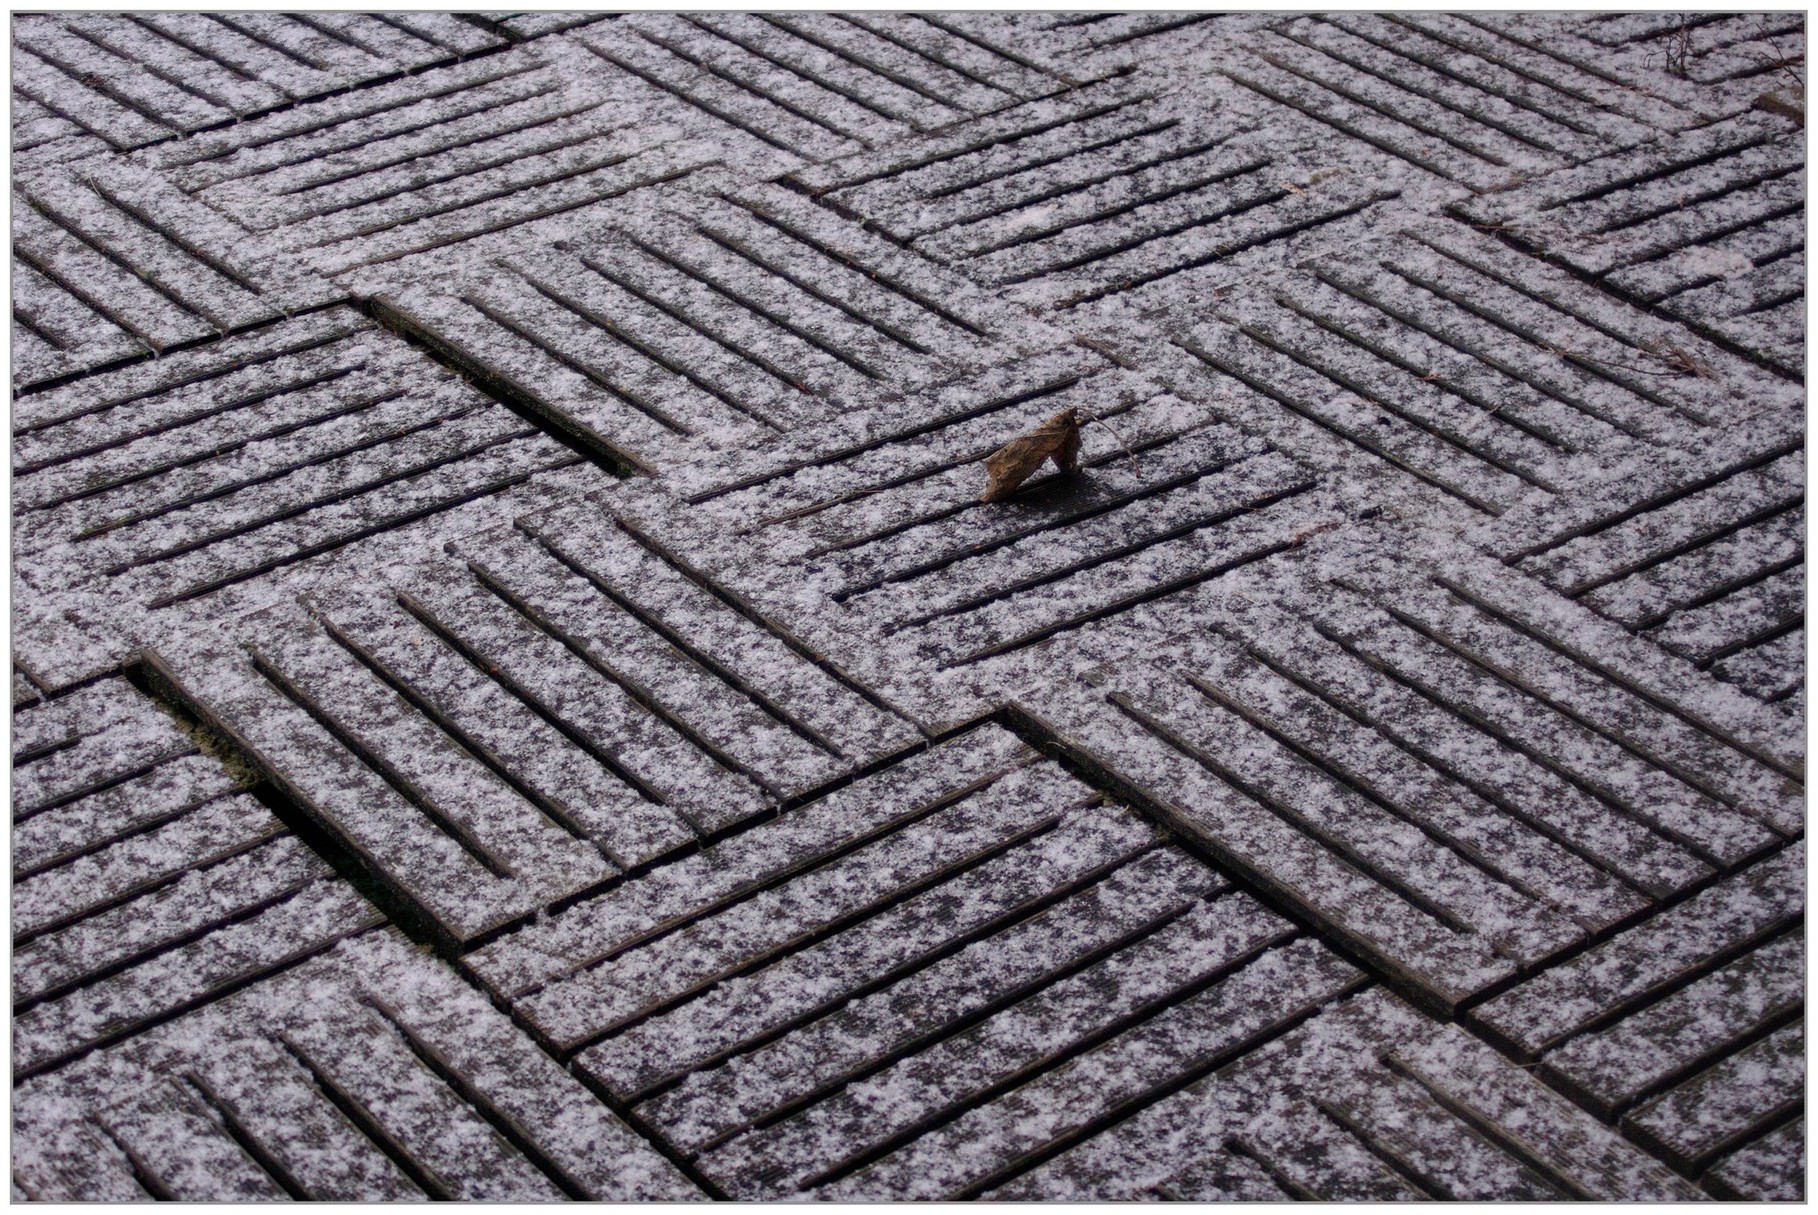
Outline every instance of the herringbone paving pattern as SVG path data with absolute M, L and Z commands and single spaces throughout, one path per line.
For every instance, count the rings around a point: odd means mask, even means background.
M 13 25 L 13 1186 L 26 1199 L 1786 1199 L 1803 1197 L 1803 19 L 1795 14 L 498 14 L 22 14 Z M 985 455 L 1058 416 L 1081 423 L 1078 472 L 1042 468 L 1001 501 L 982 502 Z

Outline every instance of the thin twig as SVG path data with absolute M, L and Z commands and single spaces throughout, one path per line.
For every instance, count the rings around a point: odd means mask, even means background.
M 1758 15 L 1753 18 L 1752 27 L 1758 41 L 1766 43 L 1772 53 L 1761 60 L 1764 66 L 1770 70 L 1783 73 L 1790 83 L 1790 87 L 1803 91 L 1804 79 L 1793 64 L 1803 62 L 1803 54 L 1791 54 L 1782 52 L 1778 40 L 1779 36 L 1768 31 L 1766 18 Z
M 1674 347 L 1674 353 L 1679 356 L 1678 361 L 1668 356 L 1658 356 L 1675 369 L 1671 370 L 1654 370 L 1609 360 L 1599 359 L 1570 350 L 1549 346 L 1542 346 L 1545 352 L 1565 359 L 1598 366 L 1622 369 L 1645 375 L 1676 378 L 1685 375 L 1704 376 L 1706 370 L 1692 356 Z
M 1103 425 L 1113 436 L 1130 460 L 1133 466 L 1140 475 L 1141 470 L 1139 459 L 1117 431 L 1105 418 L 1089 411 L 1085 411 L 1087 415 L 1087 424 L 1096 423 Z

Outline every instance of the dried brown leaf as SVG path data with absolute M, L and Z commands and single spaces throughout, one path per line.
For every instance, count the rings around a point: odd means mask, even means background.
M 1055 414 L 1034 430 L 1014 439 L 986 457 L 984 461 L 990 481 L 980 500 L 984 502 L 998 501 L 1010 495 L 1047 459 L 1052 458 L 1060 473 L 1069 474 L 1077 471 L 1080 445 L 1079 424 L 1074 409 L 1068 409 Z

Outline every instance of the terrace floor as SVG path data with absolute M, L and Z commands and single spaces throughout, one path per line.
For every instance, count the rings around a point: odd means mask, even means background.
M 1792 1199 L 1803 1197 L 1804 15 L 387 14 L 145 13 L 13 17 L 13 1196 L 31 1199 L 247 1198 Z M 1003 500 L 981 503 L 987 454 L 1053 419 L 1079 423 L 1077 472 L 1044 465 Z

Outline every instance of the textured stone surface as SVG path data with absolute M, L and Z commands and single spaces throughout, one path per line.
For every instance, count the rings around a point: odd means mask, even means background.
M 20 14 L 13 21 L 13 1194 L 26 1199 L 1561 1200 L 1801 1199 L 1804 1173 L 1803 16 L 1780 14 L 508 13 Z M 984 457 L 1047 423 L 1079 440 L 988 504 Z

